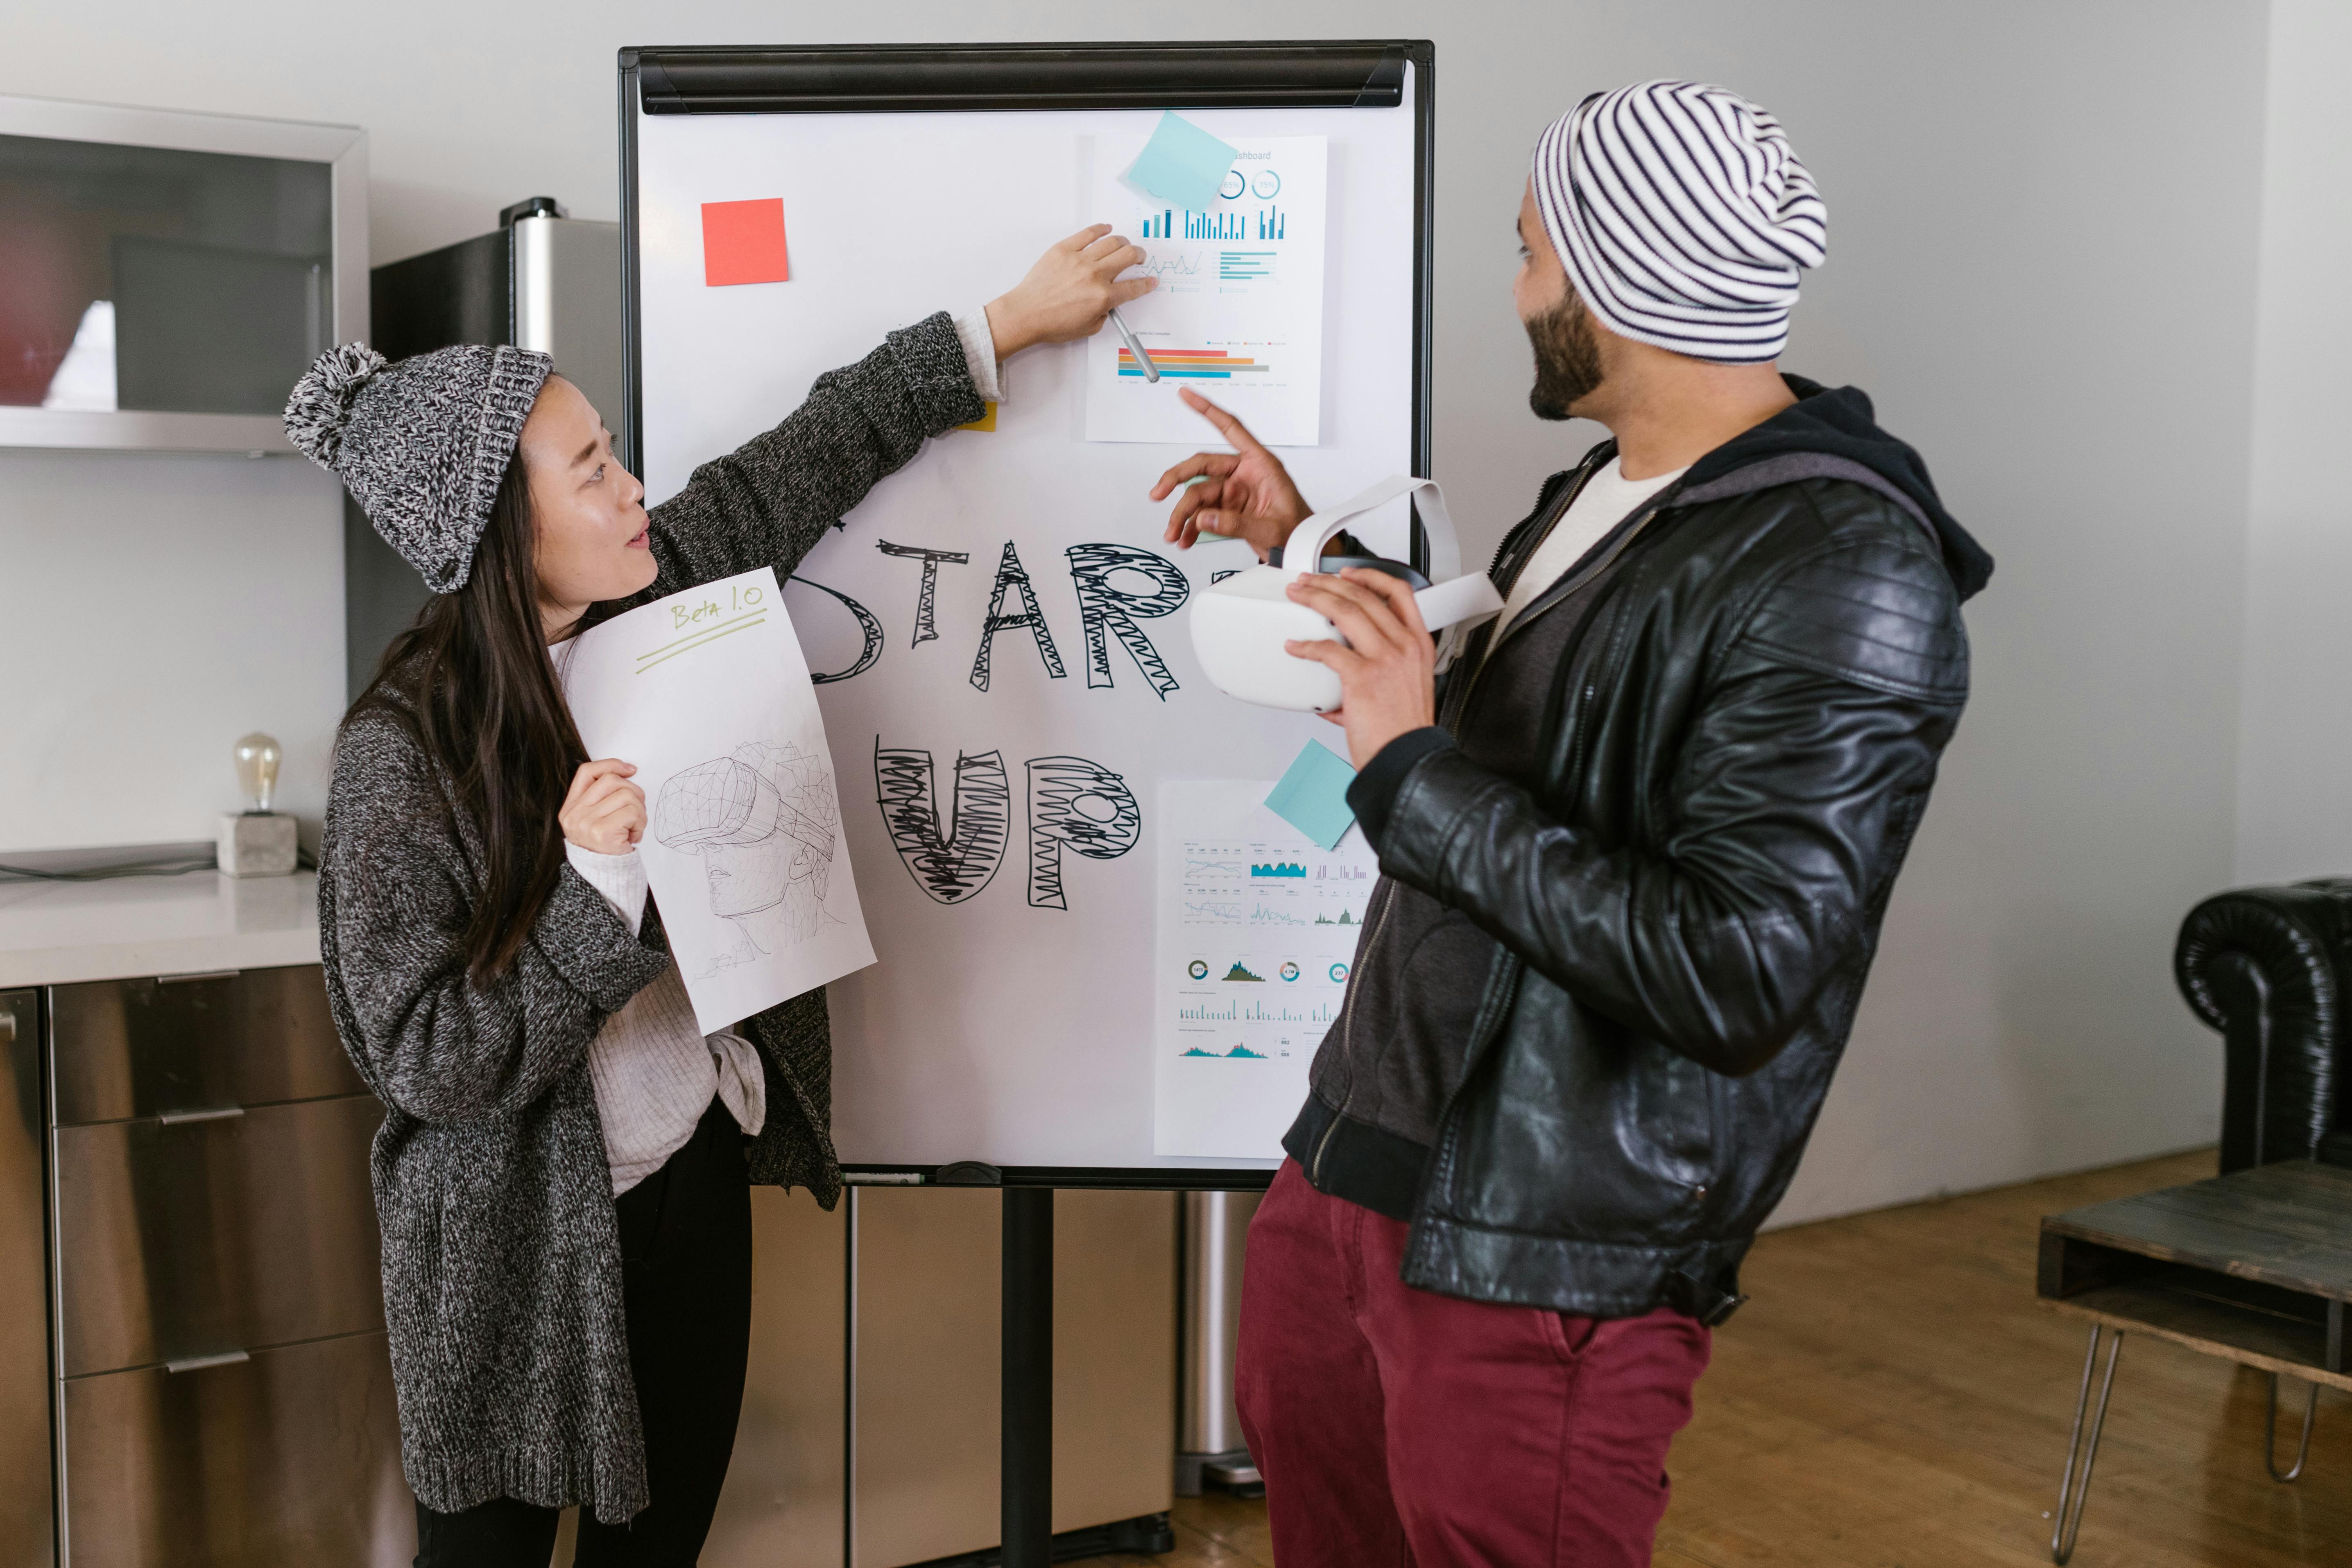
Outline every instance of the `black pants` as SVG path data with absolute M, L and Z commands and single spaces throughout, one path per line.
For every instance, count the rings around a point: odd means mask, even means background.
M 645 1441 L 651 1503 L 625 1525 L 604 1526 L 582 1510 L 574 1562 L 578 1568 L 691 1568 L 708 1534 L 730 1460 L 742 1402 L 750 1333 L 751 1268 L 751 1209 L 742 1134 L 724 1105 L 715 1099 L 688 1142 L 657 1171 L 615 1200 L 623 1259 L 626 1332 Z M 500 1498 L 449 1515 L 417 1507 L 419 1547 L 415 1568 L 548 1568 L 560 1521 L 559 1510 Z

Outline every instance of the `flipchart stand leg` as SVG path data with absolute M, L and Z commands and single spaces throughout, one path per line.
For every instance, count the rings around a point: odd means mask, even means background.
M 860 1187 L 849 1184 L 845 1193 L 843 1445 L 842 1531 L 843 1568 L 859 1568 L 856 1526 L 857 1394 Z
M 1003 1190 L 1002 1324 L 1002 1562 L 1004 1568 L 1048 1568 L 1052 1561 L 1053 1238 L 1055 1191 L 1047 1187 L 1007 1187 Z

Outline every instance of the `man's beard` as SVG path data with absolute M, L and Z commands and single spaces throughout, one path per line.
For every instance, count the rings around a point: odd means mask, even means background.
M 1600 386 L 1604 374 L 1596 333 L 1583 301 L 1571 290 L 1562 303 L 1524 323 L 1533 347 L 1537 375 L 1528 400 L 1535 415 L 1546 420 L 1567 420 L 1572 406 Z

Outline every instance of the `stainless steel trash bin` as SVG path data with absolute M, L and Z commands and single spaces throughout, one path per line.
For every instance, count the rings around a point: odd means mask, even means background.
M 1255 1193 L 1196 1192 L 1184 1194 L 1182 1216 L 1181 1337 L 1180 1426 L 1175 1489 L 1180 1496 L 1198 1496 L 1207 1485 L 1255 1496 L 1264 1485 L 1248 1451 L 1234 1408 L 1234 1376 L 1246 1232 L 1262 1196 Z

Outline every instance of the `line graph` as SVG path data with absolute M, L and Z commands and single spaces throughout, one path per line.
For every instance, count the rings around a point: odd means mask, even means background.
M 1243 919 L 1239 901 L 1186 900 L 1182 904 L 1183 918 L 1188 921 L 1208 921 L 1238 922 Z
M 1184 874 L 1188 877 L 1211 874 L 1239 876 L 1244 875 L 1244 864 L 1239 860 L 1209 859 L 1187 857 L 1184 863 Z
M 1310 923 L 1307 919 L 1286 910 L 1260 903 L 1252 910 L 1249 918 L 1252 923 L 1265 925 L 1306 926 Z
M 1204 251 L 1173 251 L 1149 255 L 1146 260 L 1139 265 L 1139 271 L 1155 278 L 1189 277 L 1202 273 L 1212 266 L 1211 253 Z

